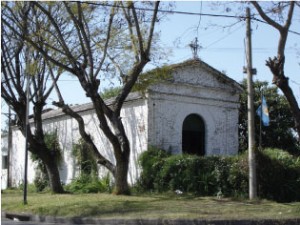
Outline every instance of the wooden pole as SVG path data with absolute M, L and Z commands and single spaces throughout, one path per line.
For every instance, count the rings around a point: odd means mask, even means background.
M 28 133 L 30 128 L 29 125 L 29 97 L 30 97 L 29 93 L 30 83 L 30 79 L 29 75 L 27 75 L 27 79 L 26 94 L 26 106 L 25 125 L 25 153 L 24 172 L 24 178 L 23 185 L 24 183 L 23 192 L 23 203 L 25 206 L 28 202 L 27 201 L 27 183 L 28 159 Z
M 263 87 L 260 91 L 261 106 L 260 111 L 260 129 L 259 133 L 260 131 L 259 136 L 259 150 L 262 150 L 262 123 L 263 107 L 262 103 L 263 95 Z
M 247 24 L 246 32 L 247 40 L 247 80 L 248 102 L 247 104 L 248 108 L 248 149 L 249 153 L 248 157 L 249 167 L 249 199 L 252 200 L 256 198 L 257 198 L 257 190 L 256 171 L 255 148 L 255 137 L 254 114 L 253 91 L 253 84 L 252 75 L 253 77 L 252 70 L 253 72 L 252 65 L 252 53 L 251 32 L 250 9 L 251 8 L 247 8 L 246 10 Z
M 8 162 L 7 169 L 7 187 L 10 188 L 11 186 L 11 159 L 12 143 L 12 122 L 11 118 L 12 114 L 11 113 L 11 109 L 9 105 L 8 106 L 8 138 L 8 145 L 7 162 Z

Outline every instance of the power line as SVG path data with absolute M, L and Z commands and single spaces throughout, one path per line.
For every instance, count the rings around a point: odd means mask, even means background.
M 196 16 L 203 16 L 216 17 L 235 18 L 242 19 L 246 19 L 246 16 L 227 15 L 221 14 L 215 14 L 205 13 L 199 12 L 201 13 L 195 12 L 180 11 L 172 10 L 168 10 L 158 9 L 158 12 L 166 13 L 171 14 L 178 14 Z M 119 5 L 115 5 L 108 3 L 93 2 L 83 1 L 79 1 L 82 3 L 93 5 L 104 6 L 118 8 L 126 8 L 124 9 L 130 8 L 127 6 Z M 148 11 L 155 11 L 152 9 L 139 7 L 135 7 L 135 9 L 139 10 Z M 69 1 L 72 2 L 79 2 L 77 1 Z
M 291 80 L 291 82 L 299 86 L 300 86 L 300 83 L 297 82 L 293 80 Z
M 197 38 L 199 35 L 199 29 L 201 22 L 202 16 L 201 18 L 202 8 L 202 0 L 200 2 L 200 14 L 199 21 L 197 27 Z
M 205 13 L 199 12 L 201 13 L 195 12 L 180 11 L 172 10 L 168 10 L 158 9 L 158 12 L 166 13 L 171 14 L 177 14 L 195 16 L 205 16 L 212 17 L 229 18 L 246 20 L 247 17 L 245 16 L 230 15 L 218 14 Z M 118 5 L 116 5 L 108 3 L 93 2 L 83 1 L 79 1 L 82 3 L 93 5 L 104 6 L 118 8 L 129 8 L 128 6 Z M 251 17 L 251 20 L 254 20 L 261 23 L 268 24 L 266 21 L 256 18 L 253 14 Z M 155 11 L 152 9 L 139 7 L 135 7 L 135 9 L 139 10 L 148 11 Z M 298 35 L 300 35 L 300 33 L 292 30 L 288 30 L 288 32 Z M 72 2 L 79 2 L 77 1 L 69 1 Z
M 243 26 L 244 25 L 240 26 L 239 27 L 228 34 L 227 34 L 219 39 L 215 41 L 212 43 L 211 43 L 205 47 L 204 48 L 204 49 L 208 48 L 213 45 L 217 43 L 231 35 L 235 32 L 243 27 Z

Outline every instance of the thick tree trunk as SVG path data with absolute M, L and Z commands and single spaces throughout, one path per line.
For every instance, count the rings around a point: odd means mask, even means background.
M 300 111 L 297 100 L 296 99 L 292 90 L 289 85 L 289 81 L 288 77 L 285 76 L 284 71 L 284 62 L 285 58 L 283 57 L 274 57 L 273 59 L 269 58 L 269 59 L 266 63 L 266 64 L 270 69 L 273 75 L 273 84 L 275 84 L 283 93 L 289 103 L 292 114 L 294 119 L 295 125 L 294 127 L 298 135 L 298 143 L 300 140 Z
M 295 127 L 294 127 L 298 135 L 298 143 L 300 140 L 300 110 L 296 99 L 293 93 L 293 92 L 288 84 L 288 78 L 286 78 L 285 82 L 282 82 L 281 85 L 278 86 L 280 89 L 284 94 L 286 98 L 289 103 L 294 120 L 295 124 Z
M 32 134 L 31 130 L 29 128 L 28 136 L 29 148 L 28 150 L 32 153 L 37 155 L 42 161 L 45 165 L 46 166 L 50 184 L 50 187 L 53 193 L 63 193 L 64 191 L 60 180 L 60 176 L 57 163 L 54 156 L 50 154 L 50 151 L 48 150 L 44 140 L 43 130 L 39 128 L 42 126 L 35 120 L 35 124 L 36 128 L 40 132 L 35 132 L 35 134 Z M 24 127 L 25 121 L 25 117 L 22 117 L 22 115 L 25 115 L 25 106 L 19 107 L 14 106 L 14 110 L 20 119 L 18 123 L 19 129 L 25 137 L 25 131 Z M 41 123 L 42 120 L 37 120 Z
M 129 162 L 128 157 L 123 157 L 119 159 L 117 159 L 117 161 L 115 175 L 115 187 L 114 194 L 119 195 L 129 195 L 130 193 L 130 191 L 127 179 L 128 173 Z
M 49 179 L 50 187 L 53 193 L 64 193 L 64 190 L 61 183 L 60 176 L 57 164 L 54 160 L 47 160 L 47 162 L 44 162 L 46 167 Z
M 37 141 L 37 139 L 36 135 L 33 136 L 30 131 L 29 133 L 28 139 L 29 143 L 29 151 L 34 154 L 36 154 L 39 159 L 41 159 L 42 163 L 45 165 L 49 179 L 50 187 L 53 193 L 64 193 L 64 191 L 61 183 L 60 176 L 57 163 L 55 157 L 47 147 L 42 138 L 42 143 Z
M 36 143 L 34 143 L 35 148 L 41 149 L 43 150 L 41 151 L 36 152 L 31 150 L 34 149 L 34 148 L 30 148 L 32 153 L 37 154 L 38 158 L 40 158 L 44 164 L 46 168 L 49 179 L 49 182 L 51 190 L 54 193 L 64 193 L 64 191 L 63 186 L 62 186 L 59 172 L 57 163 L 54 156 L 53 156 L 47 148 L 46 146 L 36 145 Z
M 114 115 L 111 119 L 111 123 L 115 132 L 115 136 L 116 138 L 112 140 L 112 144 L 114 149 L 116 161 L 115 172 L 114 176 L 115 180 L 115 188 L 114 193 L 118 195 L 129 195 L 130 191 L 127 179 L 128 175 L 129 162 L 130 148 L 130 144 L 126 134 L 124 128 L 122 121 L 118 116 Z
M 36 147 L 37 149 L 41 149 L 44 151 L 38 151 L 37 155 L 42 161 L 46 167 L 47 173 L 48 174 L 50 187 L 53 193 L 64 193 L 64 191 L 61 183 L 60 176 L 58 168 L 57 158 L 56 155 L 52 154 L 51 150 L 47 148 L 44 135 L 43 126 L 42 114 L 43 108 L 45 104 L 44 101 L 40 101 L 35 104 L 34 109 L 34 115 L 35 133 L 35 137 L 31 142 L 37 141 Z

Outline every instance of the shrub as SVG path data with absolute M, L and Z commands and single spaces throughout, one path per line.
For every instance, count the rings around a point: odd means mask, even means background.
M 202 196 L 214 196 L 221 193 L 223 196 L 232 197 L 248 197 L 248 157 L 247 152 L 241 155 L 232 157 L 212 156 L 202 157 L 191 155 L 171 155 L 163 151 L 163 150 L 152 149 L 142 154 L 140 158 L 140 163 L 142 167 L 142 172 L 138 184 L 143 190 L 148 190 L 161 192 L 181 190 L 180 191 L 193 193 Z M 257 153 L 257 169 L 258 189 L 259 197 L 283 202 L 300 201 L 300 157 L 293 156 L 286 152 L 276 149 L 268 149 Z
M 74 144 L 73 145 L 72 153 L 76 161 L 76 163 L 79 167 L 81 175 L 82 174 L 89 175 L 98 173 L 97 163 L 92 150 L 90 146 L 81 138 L 77 141 L 79 142 Z
M 257 169 L 259 189 L 259 195 L 269 199 L 275 200 L 279 202 L 283 202 L 300 201 L 300 157 L 293 156 L 288 153 L 278 149 L 267 149 L 263 151 L 258 153 L 257 156 L 258 169 Z
M 228 186 L 227 181 L 223 179 L 229 168 L 228 160 L 226 158 L 214 157 L 200 157 L 192 155 L 171 155 L 162 150 L 158 150 L 153 148 L 145 152 L 140 157 L 140 164 L 142 167 L 142 172 L 138 184 L 143 190 L 152 190 L 160 192 L 171 190 L 174 191 L 178 189 L 185 192 L 189 192 L 204 196 L 205 195 L 213 195 L 220 191 L 223 187 Z
M 231 157 L 230 158 L 231 164 L 230 162 L 228 173 L 226 178 L 228 182 L 228 186 L 226 189 L 226 196 L 242 198 L 246 198 L 248 195 L 248 188 L 249 184 L 248 179 L 248 172 L 249 174 L 247 154 L 243 153 L 242 155 Z
M 159 173 L 155 185 L 159 191 L 163 191 L 170 190 L 174 191 L 178 189 L 185 192 L 191 192 L 200 195 L 210 195 L 216 193 L 216 179 L 213 173 L 213 164 L 201 157 L 190 155 L 175 155 L 168 157 L 165 161 L 165 163 Z
M 140 178 L 137 185 L 138 189 L 145 190 L 154 190 L 154 184 L 158 182 L 158 174 L 161 169 L 165 159 L 170 156 L 170 154 L 163 150 L 158 149 L 154 147 L 150 147 L 149 149 L 150 150 L 143 152 L 139 158 L 139 164 L 141 167 L 143 171 L 140 176 Z
M 100 179 L 96 176 L 81 174 L 78 178 L 74 179 L 71 183 L 66 186 L 66 190 L 69 192 L 74 193 L 92 193 L 107 192 L 111 192 L 112 188 L 112 185 L 110 180 L 110 176 L 108 175 L 102 179 Z
M 43 173 L 39 171 L 37 171 L 36 174 L 34 181 L 34 185 L 36 190 L 36 192 L 41 192 L 48 187 L 49 187 L 49 181 L 48 177 L 49 176 L 45 177 L 45 173 Z

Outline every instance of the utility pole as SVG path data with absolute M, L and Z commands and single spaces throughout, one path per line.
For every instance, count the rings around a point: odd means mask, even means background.
M 24 180 L 23 199 L 23 203 L 25 206 L 28 202 L 27 201 L 27 188 L 28 164 L 28 133 L 30 128 L 29 121 L 29 100 L 30 94 L 29 96 L 30 86 L 30 79 L 29 75 L 27 75 L 27 79 L 26 94 L 26 103 L 25 128 L 25 153 L 24 172 Z
M 260 123 L 259 138 L 259 150 L 263 149 L 262 148 L 262 123 L 263 107 L 263 102 L 262 104 L 263 98 L 263 88 L 264 87 L 260 88 L 260 92 L 261 106 L 259 114 L 260 112 Z
M 252 53 L 251 32 L 250 9 L 251 8 L 247 8 L 246 11 L 247 25 L 246 29 L 247 45 L 247 93 L 248 99 L 247 103 L 248 111 L 248 148 L 249 156 L 248 154 L 249 170 L 249 199 L 252 200 L 256 198 L 257 198 L 257 186 L 256 171 L 255 148 L 256 148 L 255 143 L 255 137 L 254 114 L 253 91 L 253 82 L 252 78 L 254 70 L 253 71 L 252 64 Z
M 11 186 L 11 161 L 10 156 L 11 158 L 12 144 L 12 127 L 11 113 L 11 109 L 9 105 L 8 108 L 8 140 L 8 145 L 7 162 L 7 187 L 10 188 Z

